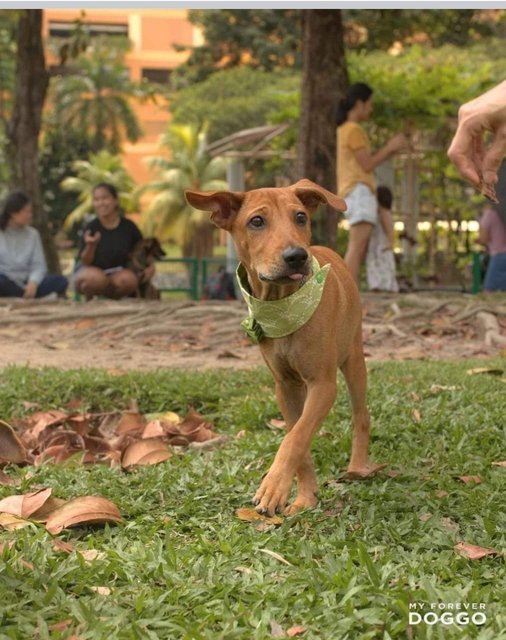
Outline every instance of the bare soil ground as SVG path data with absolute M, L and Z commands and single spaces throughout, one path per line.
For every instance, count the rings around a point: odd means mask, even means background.
M 262 363 L 259 350 L 245 338 L 239 323 L 245 316 L 245 307 L 242 302 L 203 301 L 158 301 L 150 302 L 134 300 L 112 301 L 98 300 L 87 303 L 66 301 L 32 301 L 0 299 L 0 367 L 11 365 L 52 366 L 60 368 L 98 367 L 113 370 L 145 370 L 170 367 L 203 370 L 211 368 L 252 368 Z M 363 294 L 364 318 L 363 329 L 366 355 L 369 360 L 446 359 L 506 355 L 506 299 L 502 296 L 474 296 L 462 294 L 421 293 L 417 294 Z

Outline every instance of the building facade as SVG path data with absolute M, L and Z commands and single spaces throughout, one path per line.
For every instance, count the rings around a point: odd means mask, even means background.
M 130 80 L 138 81 L 144 78 L 152 82 L 166 83 L 169 79 L 171 71 L 185 61 L 188 53 L 176 51 L 175 45 L 198 45 L 202 43 L 201 32 L 188 21 L 186 9 L 95 9 L 91 7 L 84 10 L 76 9 L 44 9 L 43 35 L 46 41 L 52 38 L 67 37 L 71 34 L 76 19 L 86 24 L 92 35 L 119 35 L 127 37 L 132 45 L 125 59 L 130 75 Z M 134 102 L 133 106 L 144 133 L 141 139 L 135 144 L 125 143 L 123 149 L 123 159 L 126 169 L 139 185 L 151 179 L 152 175 L 145 162 L 146 157 L 157 154 L 159 138 L 166 128 L 170 115 L 165 105 L 160 100 L 160 104 Z M 49 65 L 54 62 L 47 47 L 47 60 Z

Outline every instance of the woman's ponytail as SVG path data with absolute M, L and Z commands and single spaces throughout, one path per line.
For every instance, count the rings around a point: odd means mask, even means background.
M 349 109 L 348 104 L 346 98 L 342 98 L 339 103 L 336 114 L 336 126 L 339 126 L 345 122 L 346 122 Z
M 355 83 L 349 87 L 345 97 L 340 100 L 336 114 L 336 126 L 339 126 L 347 121 L 348 113 L 358 101 L 366 102 L 371 96 L 373 91 L 366 83 Z

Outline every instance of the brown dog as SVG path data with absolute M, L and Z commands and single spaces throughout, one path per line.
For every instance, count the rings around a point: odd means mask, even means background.
M 284 337 L 264 337 L 262 329 L 257 334 L 262 354 L 275 380 L 276 396 L 288 430 L 279 448 L 272 465 L 253 498 L 258 511 L 270 514 L 285 507 L 291 490 L 293 478 L 297 476 L 297 494 L 291 506 L 285 512 L 289 514 L 316 505 L 317 482 L 310 450 L 311 440 L 332 407 L 336 396 L 336 377 L 338 367 L 343 373 L 351 396 L 353 433 L 351 459 L 347 470 L 351 476 L 362 477 L 370 475 L 380 467 L 368 463 L 368 452 L 370 420 L 366 404 L 366 370 L 362 344 L 360 296 L 352 277 L 342 259 L 333 251 L 324 247 L 310 246 L 310 216 L 322 202 L 340 211 L 347 209 L 345 203 L 335 195 L 308 180 L 302 180 L 287 188 L 263 188 L 245 192 L 186 192 L 187 201 L 196 209 L 211 211 L 211 219 L 218 226 L 230 232 L 236 244 L 238 256 L 246 272 L 251 295 L 261 301 L 278 301 L 303 290 L 303 285 L 313 283 L 314 269 L 328 264 L 320 300 L 306 323 Z M 278 318 L 281 324 L 286 320 L 284 314 Z

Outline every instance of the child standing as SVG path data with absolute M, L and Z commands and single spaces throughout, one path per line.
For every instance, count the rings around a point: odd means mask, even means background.
M 399 292 L 399 287 L 396 277 L 395 259 L 393 251 L 394 241 L 394 227 L 391 212 L 393 196 L 391 190 L 385 186 L 379 186 L 377 190 L 378 210 L 378 221 L 374 227 L 369 241 L 366 260 L 367 276 L 369 290 L 376 291 Z

